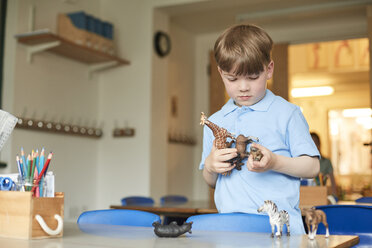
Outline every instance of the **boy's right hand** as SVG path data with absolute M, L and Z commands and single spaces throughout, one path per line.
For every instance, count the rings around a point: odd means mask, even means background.
M 230 162 L 225 162 L 237 156 L 237 149 L 235 148 L 231 148 L 217 149 L 215 145 L 215 141 L 214 140 L 212 149 L 205 161 L 205 169 L 210 173 L 221 173 L 219 174 L 225 173 L 231 170 L 236 166 L 232 166 Z

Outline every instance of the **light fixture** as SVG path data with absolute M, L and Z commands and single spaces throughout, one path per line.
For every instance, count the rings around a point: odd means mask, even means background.
M 344 109 L 342 112 L 343 117 L 371 117 L 372 113 L 372 109 L 370 108 L 360 108 L 356 109 Z
M 363 128 L 368 130 L 372 129 L 372 119 L 369 115 L 369 117 L 365 116 L 363 117 L 358 117 L 357 116 L 356 121 L 359 125 L 363 126 Z
M 292 97 L 297 98 L 302 97 L 306 97 L 321 96 L 330 95 L 334 93 L 334 88 L 330 86 L 322 86 L 320 87 L 316 87 L 298 88 L 293 88 L 291 91 L 291 93 Z

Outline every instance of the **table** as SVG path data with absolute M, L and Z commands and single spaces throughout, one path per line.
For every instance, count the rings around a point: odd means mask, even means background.
M 215 205 L 207 201 L 200 200 L 198 201 L 188 201 L 187 203 L 175 205 L 165 205 L 163 206 L 159 205 L 147 206 L 133 205 L 129 206 L 115 205 L 111 205 L 110 208 L 115 209 L 125 209 L 140 210 L 154 213 L 160 215 L 170 216 L 177 217 L 190 217 L 188 216 L 199 214 L 218 213 L 217 209 L 216 209 Z M 336 205 L 372 205 L 372 204 L 368 203 L 357 203 L 354 201 L 339 201 Z M 309 208 L 316 206 L 314 205 L 299 205 L 300 209 Z
M 372 203 L 358 203 L 354 201 L 339 201 L 338 200 L 337 205 L 359 205 L 372 206 Z
M 175 205 L 166 205 L 162 206 L 158 205 L 150 206 L 129 206 L 115 205 L 111 205 L 110 208 L 117 209 L 128 209 L 145 211 L 154 213 L 160 215 L 171 217 L 180 217 L 187 218 L 193 215 L 201 214 L 214 213 L 218 213 L 217 209 L 207 201 L 188 201 L 187 203 Z
M 216 247 L 220 248 L 231 247 L 284 247 L 288 248 L 309 247 L 351 247 L 359 242 L 359 236 L 333 235 L 326 239 L 323 235 L 317 235 L 315 240 L 311 241 L 304 235 L 293 235 L 289 237 L 285 236 L 280 239 L 276 238 L 271 238 L 269 233 L 219 232 L 221 231 L 192 231 L 192 234 L 183 235 L 176 238 L 160 238 L 155 235 L 152 227 L 136 227 L 124 226 L 102 225 L 86 224 L 79 227 L 76 223 L 71 223 L 65 222 L 64 233 L 63 238 L 54 238 L 38 240 L 25 240 L 5 238 L 0 237 L 0 241 L 1 247 L 34 248 L 76 248 L 107 247 L 111 248 L 122 247 L 152 247 L 166 248 L 191 247 Z

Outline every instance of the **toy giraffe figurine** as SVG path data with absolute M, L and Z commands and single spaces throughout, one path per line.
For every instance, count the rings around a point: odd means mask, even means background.
M 235 138 L 235 136 L 231 133 L 229 132 L 225 129 L 218 126 L 212 122 L 209 121 L 203 112 L 201 112 L 201 120 L 200 125 L 207 125 L 212 131 L 215 138 L 215 144 L 217 149 L 222 149 L 230 147 L 233 142 L 234 142 Z M 227 141 L 226 141 L 228 137 L 232 139 L 232 141 L 228 143 Z
M 209 121 L 206 116 L 202 111 L 201 113 L 201 120 L 200 125 L 207 125 L 212 131 L 215 138 L 215 145 L 217 149 L 222 149 L 230 147 L 233 142 L 235 141 L 235 137 L 234 135 L 223 128 L 218 126 L 212 122 Z M 231 174 L 231 171 L 227 172 L 221 174 L 225 176 Z M 232 141 L 231 142 L 227 142 L 228 137 L 232 139 Z

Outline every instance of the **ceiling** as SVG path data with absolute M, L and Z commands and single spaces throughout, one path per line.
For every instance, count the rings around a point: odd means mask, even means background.
M 167 6 L 158 9 L 168 14 L 172 22 L 182 27 L 188 31 L 196 34 L 211 33 L 218 32 L 236 23 L 243 22 L 248 22 L 257 24 L 265 28 L 272 27 L 276 25 L 288 25 L 292 23 L 308 21 L 316 21 L 320 23 L 330 17 L 335 18 L 339 17 L 346 18 L 349 16 L 366 16 L 365 5 L 372 4 L 372 0 L 205 0 L 192 3 Z
M 158 9 L 170 16 L 171 22 L 194 34 L 202 34 L 217 33 L 234 24 L 242 22 L 254 23 L 266 29 L 270 28 L 274 31 L 277 27 L 281 32 L 283 31 L 279 28 L 284 26 L 288 29 L 293 29 L 296 27 L 302 29 L 306 29 L 309 22 L 320 28 L 326 24 L 337 23 L 342 19 L 346 23 L 352 23 L 348 26 L 342 26 L 346 29 L 352 29 L 353 24 L 351 20 L 358 18 L 365 22 L 367 5 L 372 5 L 372 0 L 205 0 L 203 1 L 196 1 L 193 3 L 168 6 L 164 6 Z M 340 73 L 307 73 L 292 75 L 295 83 L 292 87 L 303 87 L 312 85 L 297 83 L 304 82 L 303 78 L 328 78 L 328 81 L 334 83 L 343 91 L 347 90 L 350 86 L 350 82 L 354 82 L 354 88 L 358 85 L 363 88 L 369 87 L 369 70 Z M 321 39 L 306 39 L 310 42 L 313 42 L 340 39 L 340 36 L 333 36 L 329 32 L 325 31 Z M 349 36 L 343 36 L 341 39 L 360 38 L 361 37 Z M 300 41 L 292 40 L 291 44 L 304 43 Z M 314 30 L 304 30 L 311 34 Z M 359 27 L 363 32 L 366 27 Z

